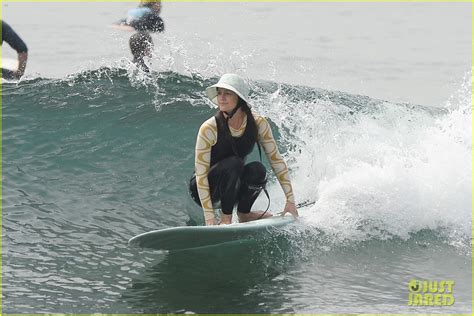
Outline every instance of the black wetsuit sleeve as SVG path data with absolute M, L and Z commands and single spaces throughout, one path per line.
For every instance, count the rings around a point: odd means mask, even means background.
M 131 25 L 133 27 L 138 31 L 159 32 L 163 32 L 164 30 L 164 23 L 163 21 L 158 15 L 154 14 L 149 14 L 138 20 L 133 22 Z
M 2 22 L 2 44 L 4 40 L 6 42 L 13 48 L 13 49 L 17 51 L 17 53 L 23 53 L 28 51 L 28 49 L 25 43 L 9 25 L 3 21 Z

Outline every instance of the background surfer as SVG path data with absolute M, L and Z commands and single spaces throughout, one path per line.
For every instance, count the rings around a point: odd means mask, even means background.
M 25 43 L 18 35 L 7 23 L 2 20 L 2 45 L 4 40 L 6 42 L 18 53 L 18 66 L 17 70 L 13 70 L 7 69 L 2 68 L 2 77 L 5 79 L 20 79 L 23 75 L 25 71 L 26 66 L 28 57 L 28 51 L 27 47 Z
M 164 32 L 164 23 L 159 15 L 161 11 L 161 0 L 142 0 L 137 8 L 130 9 L 127 13 L 127 17 L 119 21 L 119 22 L 113 26 L 124 30 L 134 31 L 151 32 Z
M 144 63 L 144 57 L 151 57 L 154 45 L 151 37 L 150 32 L 164 32 L 164 23 L 159 15 L 161 11 L 161 0 L 142 0 L 137 8 L 132 9 L 127 12 L 127 17 L 119 21 L 114 27 L 117 28 L 130 31 L 139 31 L 130 37 L 129 44 L 131 52 L 134 58 L 133 62 L 141 69 L 149 73 L 149 67 Z
M 256 143 L 258 147 L 262 147 L 281 186 L 286 196 L 286 203 L 283 214 L 290 212 L 294 217 L 298 215 L 287 166 L 279 152 L 268 122 L 265 118 L 252 112 L 248 102 L 249 87 L 242 78 L 235 74 L 225 74 L 220 79 L 218 83 L 206 89 L 206 93 L 210 100 L 219 107 L 218 114 L 204 122 L 201 126 L 198 133 L 195 150 L 195 173 L 191 179 L 189 187 L 191 195 L 195 202 L 203 208 L 206 225 L 218 225 L 214 209 L 221 208 L 222 212 L 220 219 L 220 224 L 230 224 L 232 220 L 232 211 L 237 204 L 237 212 L 240 222 L 244 222 L 272 216 L 270 213 L 259 212 L 251 212 L 251 207 L 266 184 L 266 170 L 263 164 L 257 161 L 245 164 L 245 157 L 251 153 Z

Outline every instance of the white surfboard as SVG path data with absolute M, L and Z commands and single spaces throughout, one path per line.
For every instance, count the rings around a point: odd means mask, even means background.
M 172 251 L 212 246 L 224 243 L 233 242 L 249 239 L 260 234 L 269 233 L 279 227 L 285 226 L 294 222 L 295 220 L 293 216 L 274 216 L 269 218 L 243 223 L 239 223 L 227 225 L 209 226 L 185 226 L 169 228 L 147 232 L 136 236 L 127 241 L 129 245 L 135 247 Z
M 10 69 L 8 70 L 16 71 L 18 68 L 18 60 L 15 59 L 5 58 L 2 57 L 1 60 L 1 68 Z

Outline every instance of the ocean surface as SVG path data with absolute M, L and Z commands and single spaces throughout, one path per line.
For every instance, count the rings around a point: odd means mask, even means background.
M 372 313 L 472 313 L 472 155 L 471 4 L 313 4 L 165 3 L 163 13 L 168 33 L 153 36 L 157 46 L 150 76 L 139 72 L 130 64 L 126 40 L 129 35 L 106 27 L 122 16 L 134 3 L 51 4 L 2 3 L 3 18 L 28 39 L 31 55 L 26 78 L 18 82 L 2 82 L 2 313 Z M 288 164 L 297 201 L 316 201 L 314 205 L 300 209 L 300 222 L 251 241 L 198 250 L 169 253 L 130 248 L 126 241 L 137 234 L 156 229 L 202 223 L 202 212 L 188 196 L 187 183 L 193 171 L 195 137 L 200 124 L 216 112 L 202 91 L 226 71 L 238 72 L 250 81 L 253 110 L 268 117 L 280 149 Z M 453 280 L 453 306 L 409 306 L 409 281 L 414 280 Z M 273 174 L 268 187 L 272 198 L 271 211 L 280 212 L 284 204 L 283 194 Z M 221 22 L 244 17 L 247 22 L 233 37 L 224 32 L 232 25 Z M 300 27 L 299 32 L 281 37 L 283 16 Z M 349 18 L 367 32 L 357 37 L 350 26 L 336 24 Z M 79 28 L 79 15 L 90 14 L 89 27 Z M 268 200 L 260 196 L 253 209 L 265 209 Z M 179 20 L 189 28 L 181 34 L 176 31 Z M 40 24 L 51 37 L 37 37 Z M 328 23 L 324 39 L 315 34 L 322 34 L 323 21 Z M 371 42 L 371 49 L 354 53 Z M 108 54 L 114 42 L 119 48 Z M 248 160 L 259 159 L 255 151 Z

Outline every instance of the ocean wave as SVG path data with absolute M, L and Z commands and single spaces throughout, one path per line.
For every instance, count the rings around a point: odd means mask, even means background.
M 395 239 L 408 240 L 427 230 L 460 249 L 470 248 L 471 239 L 472 159 L 472 137 L 470 97 L 470 87 L 468 83 L 453 96 L 445 108 L 432 108 L 410 104 L 401 104 L 335 91 L 265 81 L 249 80 L 253 91 L 250 98 L 254 110 L 270 119 L 278 142 L 290 168 L 294 190 L 299 201 L 312 200 L 317 204 L 301 211 L 308 229 L 321 232 L 339 242 Z M 193 146 L 198 126 L 216 111 L 204 95 L 203 89 L 217 80 L 198 75 L 186 76 L 172 72 L 144 74 L 125 68 L 104 67 L 74 74 L 62 79 L 37 78 L 3 86 L 4 144 L 5 173 L 8 179 L 12 167 L 30 163 L 29 157 L 38 157 L 35 163 L 49 166 L 36 172 L 47 174 L 53 170 L 66 187 L 83 186 L 88 180 L 88 169 L 105 174 L 110 170 L 128 171 L 122 165 L 133 166 L 143 183 L 156 183 L 148 171 L 152 160 L 155 167 L 167 170 L 169 191 L 158 185 L 161 199 L 186 200 L 187 190 L 180 189 L 193 168 Z M 273 176 L 269 186 L 274 210 L 281 208 L 284 199 L 276 180 Z M 93 188 L 120 186 L 125 179 L 119 176 L 99 178 Z M 74 178 L 60 176 L 65 161 L 80 173 Z M 194 206 L 180 204 L 171 206 L 187 215 Z M 146 191 L 138 182 L 131 192 Z M 258 199 L 256 208 L 266 206 L 265 199 Z M 130 203 L 139 205 L 143 202 L 132 197 Z M 177 219 L 168 226 L 185 224 Z M 170 168 L 171 161 L 179 163 Z M 162 176 L 158 170 L 153 176 Z

